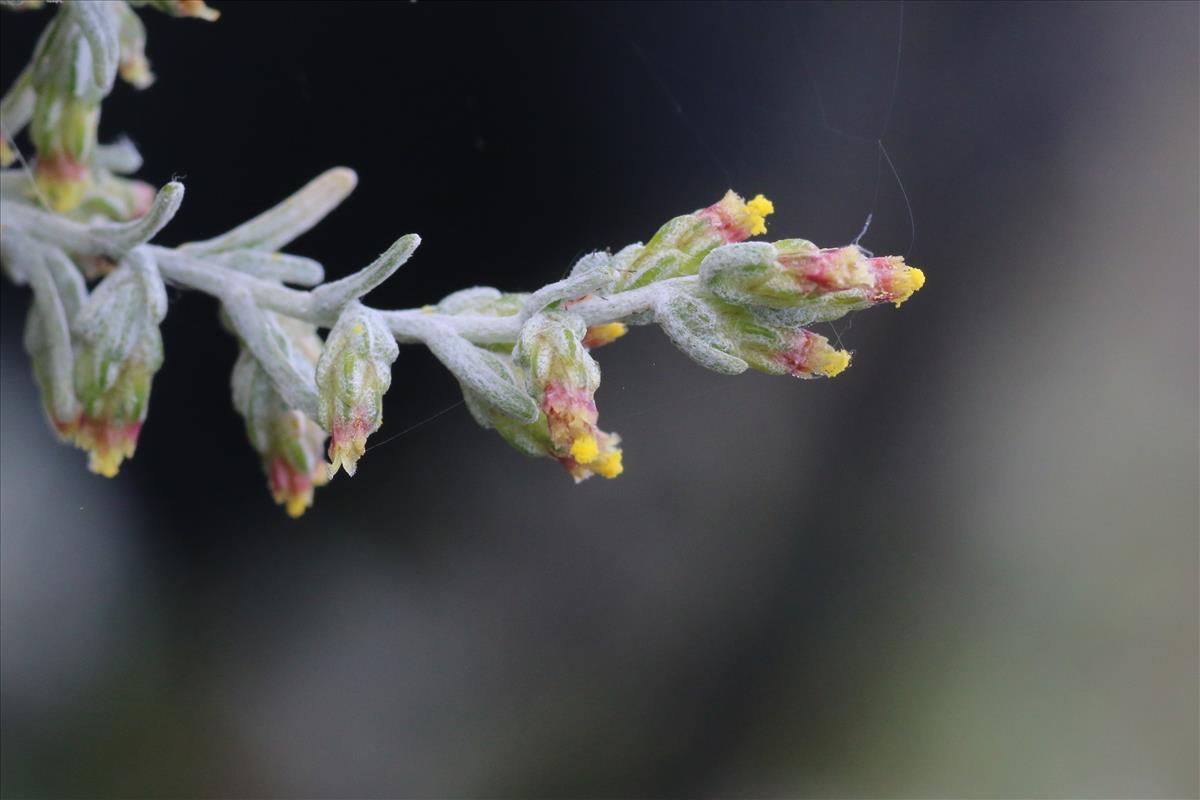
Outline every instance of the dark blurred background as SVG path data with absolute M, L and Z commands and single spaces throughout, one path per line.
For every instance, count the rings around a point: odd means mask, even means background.
M 6 797 L 494 797 L 819 796 L 1197 797 L 1198 739 L 1198 8 L 1197 4 L 508 4 L 215 2 L 224 15 L 215 25 L 145 14 L 157 84 L 142 94 L 120 85 L 104 107 L 103 139 L 127 131 L 146 156 L 145 180 L 183 179 L 189 193 L 164 242 L 211 236 L 266 208 L 330 165 L 353 166 L 361 186 L 343 207 L 289 249 L 321 260 L 333 278 L 365 264 L 406 231 L 423 235 L 421 251 L 370 301 L 381 307 L 419 306 L 473 283 L 525 290 L 558 278 L 585 251 L 647 239 L 666 218 L 715 202 L 727 188 L 774 199 L 771 235 L 845 245 L 874 213 L 864 246 L 923 266 L 929 284 L 901 310 L 878 307 L 820 331 L 856 351 L 854 367 L 833 382 L 706 374 L 649 327 L 602 351 L 601 425 L 626 439 L 626 475 L 576 486 L 553 462 L 523 458 L 458 408 L 414 428 L 460 399 L 454 381 L 420 348 L 403 348 L 386 405 L 386 425 L 352 481 L 339 476 L 297 523 L 273 505 L 228 393 L 235 350 L 207 297 L 174 292 L 164 331 L 167 352 L 136 458 L 112 482 L 86 473 L 84 454 L 57 445 L 43 422 L 20 339 L 28 292 L 4 285 L 0 426 L 2 790 Z M 48 13 L 3 16 L 3 85 L 25 64 Z M 882 134 L 912 206 L 911 215 L 874 141 Z

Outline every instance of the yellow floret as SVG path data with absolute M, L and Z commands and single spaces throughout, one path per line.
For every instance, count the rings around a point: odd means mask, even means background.
M 117 475 L 124 456 L 117 448 L 106 448 L 104 449 L 95 449 L 90 452 L 88 468 L 92 472 L 111 479 Z
M 580 464 L 591 464 L 597 457 L 599 453 L 598 445 L 594 436 L 585 433 L 577 436 L 572 444 L 570 452 L 575 461 Z
M 893 291 L 895 295 L 894 305 L 898 307 L 916 292 L 922 288 L 925 283 L 925 276 L 921 268 L 911 267 L 896 275 L 893 281 Z
M 750 235 L 766 234 L 767 230 L 765 223 L 765 217 L 774 213 L 774 204 L 760 193 L 747 203 L 746 207 L 750 217 L 751 224 Z
M 287 498 L 285 509 L 290 518 L 298 518 L 304 514 L 310 503 L 310 498 L 301 493 L 297 495 L 293 495 Z
M 586 342 L 589 347 L 598 347 L 610 343 L 626 334 L 629 328 L 624 324 L 617 321 L 589 327 L 586 336 Z
M 820 354 L 812 368 L 812 372 L 829 377 L 835 377 L 846 369 L 850 365 L 851 355 L 845 350 L 830 350 Z
M 622 457 L 622 450 L 613 450 L 597 458 L 589 465 L 589 469 L 603 477 L 611 479 L 617 477 L 623 472 Z

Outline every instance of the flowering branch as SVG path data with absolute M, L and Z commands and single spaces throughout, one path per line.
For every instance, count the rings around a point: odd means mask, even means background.
M 471 416 L 526 454 L 556 458 L 578 482 L 593 475 L 615 478 L 623 469 L 619 435 L 599 429 L 595 395 L 601 376 L 592 351 L 624 335 L 629 325 L 658 324 L 682 352 L 709 369 L 729 375 L 753 369 L 804 378 L 833 377 L 849 366 L 850 356 L 807 327 L 880 302 L 902 303 L 923 285 L 924 274 L 897 257 L 874 258 L 857 247 L 822 249 L 805 240 L 745 241 L 763 233 L 774 205 L 760 195 L 747 202 L 731 191 L 715 204 L 667 221 L 647 243 L 583 256 L 567 278 L 526 294 L 479 286 L 453 293 L 433 306 L 400 310 L 371 309 L 361 299 L 407 262 L 421 242 L 416 233 L 402 236 L 369 266 L 328 283 L 318 262 L 279 251 L 334 209 L 354 188 L 357 176 L 347 168 L 330 169 L 274 208 L 217 237 L 170 248 L 150 243 L 180 209 L 185 188 L 175 181 L 155 192 L 144 183 L 121 177 L 138 169 L 142 158 L 127 140 L 104 146 L 95 142 L 101 103 L 118 76 L 140 89 L 154 80 L 144 53 L 145 32 L 132 6 L 148 5 L 178 16 L 215 20 L 216 12 L 197 1 L 81 2 L 62 3 L 35 50 L 32 62 L 0 102 L 0 162 L 9 167 L 17 157 L 13 137 L 28 125 L 35 153 L 32 169 L 0 171 L 0 265 L 9 279 L 33 290 L 24 339 L 47 416 L 59 437 L 89 451 L 89 469 L 111 478 L 133 453 L 149 407 L 151 384 L 164 356 L 159 328 L 167 309 L 165 285 L 200 291 L 220 301 L 223 321 L 242 348 L 232 373 L 232 395 L 276 501 L 295 517 L 312 503 L 313 490 L 339 471 L 354 475 L 369 436 L 378 430 L 399 344 L 423 344 L 458 380 Z M 20 9 L 41 3 L 5 2 Z

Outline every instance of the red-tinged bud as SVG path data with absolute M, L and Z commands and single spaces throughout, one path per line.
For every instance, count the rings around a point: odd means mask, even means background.
M 594 474 L 609 478 L 616 478 L 623 470 L 619 435 L 601 431 L 587 420 L 594 420 L 594 405 L 556 389 L 549 392 L 538 419 L 531 423 L 518 422 L 482 402 L 469 391 L 463 392 L 468 408 L 477 421 L 486 428 L 493 428 L 515 449 L 529 456 L 549 456 L 558 461 L 578 483 Z M 550 420 L 555 419 L 556 438 L 551 433 Z M 579 436 L 570 436 L 572 429 L 579 432 Z
M 382 425 L 383 397 L 391 383 L 391 365 L 398 355 L 398 347 L 386 323 L 379 313 L 353 302 L 345 308 L 327 338 L 323 352 L 316 368 L 316 380 L 319 397 L 319 422 L 331 433 L 329 478 L 341 467 L 351 476 L 355 474 L 357 463 L 365 452 L 367 438 Z
M 758 306 L 780 309 L 812 309 L 812 319 L 831 319 L 851 311 L 884 302 L 893 302 L 898 306 L 924 285 L 925 277 L 921 270 L 906 265 L 901 257 L 870 257 L 856 246 L 822 249 L 805 240 L 795 239 L 775 243 L 749 242 L 719 247 L 706 256 L 699 268 L 705 287 L 726 302 L 743 306 Z
M 760 194 L 747 203 L 731 189 L 720 202 L 698 212 L 696 215 L 710 222 L 713 232 L 726 243 L 742 242 L 752 236 L 766 233 L 765 217 L 775 212 L 773 203 Z
M 74 390 L 83 411 L 75 435 L 76 444 L 90 453 L 89 469 L 106 477 L 115 476 L 122 461 L 133 455 L 142 425 L 147 416 L 153 378 L 163 361 L 162 341 L 159 326 L 166 312 L 166 292 L 156 268 L 150 260 L 131 256 L 98 285 L 87 300 L 74 324 Z
M 801 328 L 789 336 L 785 348 L 775 352 L 773 357 L 787 373 L 800 378 L 835 377 L 849 366 L 851 357 L 848 352 L 834 348 L 825 337 Z
M 925 275 L 921 269 L 905 265 L 903 257 L 890 256 L 869 259 L 871 268 L 875 276 L 876 285 L 886 300 L 898 307 L 925 285 Z
M 516 350 L 517 363 L 526 374 L 529 392 L 539 404 L 547 426 L 549 454 L 558 459 L 578 481 L 596 473 L 612 479 L 622 472 L 619 436 L 602 431 L 597 427 L 598 411 L 593 397 L 600 381 L 599 368 L 584 347 L 584 326 L 576 317 L 558 312 L 543 312 L 530 318 L 522 328 Z
M 326 433 L 318 424 L 301 411 L 288 407 L 263 368 L 247 349 L 240 353 L 232 375 L 233 404 L 244 419 L 248 438 L 260 457 L 273 499 L 284 507 L 289 516 L 299 517 L 312 505 L 314 489 L 327 481 L 326 466 L 322 458 Z
M 924 273 L 919 269 L 907 266 L 900 256 L 868 257 L 857 247 L 850 247 L 824 249 L 813 252 L 780 252 L 778 262 L 793 275 L 800 293 L 812 296 L 847 290 L 859 290 L 874 302 L 892 302 L 898 307 L 925 284 Z
M 674 277 L 696 274 L 704 257 L 719 246 L 743 241 L 752 236 L 766 233 L 765 217 L 774 212 L 774 205 L 760 194 L 748 202 L 730 189 L 721 201 L 701 210 L 672 219 L 662 226 L 644 247 L 625 249 L 615 257 L 613 264 L 619 275 L 617 288 L 622 290 L 636 288 Z
M 851 358 L 849 352 L 834 348 L 825 337 L 804 328 L 789 319 L 787 314 L 732 305 L 713 297 L 695 298 L 702 305 L 691 312 L 694 316 L 707 309 L 706 317 L 721 331 L 706 342 L 710 346 L 741 360 L 754 369 L 771 374 L 788 374 L 800 378 L 835 377 L 849 366 Z M 676 330 L 677 344 L 686 334 Z M 706 326 L 695 325 L 696 332 L 702 332 Z
M 315 488 L 326 483 L 327 473 L 321 457 L 325 435 L 318 425 L 298 410 L 279 408 L 271 419 L 267 420 L 267 448 L 262 454 L 272 496 L 276 503 L 283 505 L 288 515 L 294 518 L 301 516 L 312 504 Z
M 89 470 L 108 478 L 115 477 L 123 460 L 134 455 L 139 434 L 147 414 L 153 377 L 162 361 L 161 340 L 155 327 L 144 329 L 145 342 L 128 352 L 124 361 L 117 363 L 100 361 L 109 355 L 85 344 L 76 355 L 76 390 L 84 411 L 75 430 L 75 444 L 89 453 Z

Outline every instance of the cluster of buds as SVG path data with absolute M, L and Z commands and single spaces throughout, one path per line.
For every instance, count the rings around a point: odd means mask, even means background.
M 292 406 L 282 396 L 277 385 L 257 357 L 243 346 L 233 371 L 231 383 L 234 406 L 244 419 L 247 436 L 254 450 L 259 454 L 273 499 L 293 518 L 299 517 L 312 505 L 314 489 L 327 481 L 328 472 L 322 456 L 326 433 L 319 424 L 303 411 Z M 287 317 L 273 316 L 287 359 L 312 371 L 321 356 L 322 344 L 314 326 Z
M 871 258 L 856 246 L 823 250 L 801 239 L 772 243 L 744 241 L 766 231 L 765 218 L 775 206 L 760 194 L 747 202 L 731 190 L 715 205 L 670 220 L 645 244 L 630 245 L 613 256 L 597 253 L 583 257 L 568 279 L 528 295 L 503 294 L 492 288 L 477 288 L 453 294 L 429 312 L 500 319 L 517 317 L 522 323 L 515 342 L 490 344 L 488 371 L 505 376 L 506 385 L 524 386 L 537 405 L 537 419 L 525 419 L 484 402 L 464 384 L 464 395 L 475 418 L 525 454 L 555 457 L 578 481 L 595 474 L 613 478 L 623 470 L 618 436 L 599 430 L 595 395 L 601 375 L 589 351 L 625 335 L 628 323 L 657 322 L 680 349 L 706 368 L 734 375 L 747 369 L 808 379 L 837 376 L 850 365 L 851 355 L 807 327 L 880 302 L 902 303 L 923 285 L 924 274 L 897 257 Z M 623 321 L 586 322 L 588 306 L 626 307 L 624 298 L 638 298 Z M 461 371 L 464 360 L 442 359 L 451 369 Z M 484 351 L 463 341 L 462 347 Z
M 623 471 L 619 435 L 604 432 L 597 427 L 598 413 L 594 397 L 600 382 L 600 369 L 585 347 L 586 328 L 578 318 L 566 313 L 546 311 L 532 316 L 523 326 L 514 353 L 514 359 L 525 375 L 527 389 L 537 403 L 547 429 L 548 454 L 557 459 L 578 482 L 594 474 L 613 479 Z
M 165 289 L 154 263 L 134 255 L 99 283 L 88 299 L 75 323 L 75 390 L 81 405 L 81 414 L 75 436 L 75 443 L 90 453 L 89 469 L 106 477 L 114 477 L 123 459 L 133 456 L 141 428 L 148 412 L 151 383 L 163 360 L 163 348 L 159 326 L 165 316 L 167 303 Z
M 34 248 L 42 257 L 41 266 L 27 270 L 23 277 L 34 287 L 35 301 L 26 323 L 25 346 L 32 359 L 35 377 L 50 424 L 61 440 L 75 444 L 89 453 L 89 470 L 106 477 L 115 477 L 123 460 L 133 456 L 148 409 L 152 381 L 164 358 L 159 326 L 166 312 L 166 291 L 154 262 L 132 252 L 88 295 L 81 273 L 63 254 L 41 247 Z M 11 257 L 11 248 L 5 248 L 6 261 Z
M 19 77 L 0 108 L 0 165 L 8 167 L 16 160 L 16 144 L 10 139 L 28 124 L 35 153 L 32 182 L 26 190 L 54 210 L 84 218 L 97 213 L 114 219 L 133 219 L 146 211 L 154 191 L 146 184 L 117 177 L 137 169 L 111 160 L 97 142 L 101 102 L 112 90 L 117 75 L 139 90 L 150 86 L 154 78 L 145 54 L 146 33 L 143 24 L 128 2 L 114 0 L 110 2 L 73 2 L 63 4 L 38 44 L 31 65 Z M 147 4 L 174 15 L 214 19 L 217 13 L 200 2 L 176 1 Z M 41 4 L 19 3 L 8 7 L 35 8 Z
M 624 471 L 621 439 L 597 426 L 600 370 L 592 351 L 625 336 L 629 326 L 657 323 L 680 349 L 705 368 L 732 375 L 750 369 L 802 378 L 835 377 L 847 368 L 851 357 L 809 327 L 879 303 L 902 304 L 924 284 L 924 274 L 897 257 L 874 258 L 856 246 L 824 249 L 804 240 L 746 241 L 763 234 L 774 205 L 760 194 L 748 201 L 731 191 L 713 205 L 669 220 L 645 243 L 583 256 L 566 278 L 529 293 L 503 293 L 489 286 L 466 289 L 424 308 L 379 312 L 360 300 L 404 264 L 421 240 L 405 235 L 364 269 L 327 283 L 320 263 L 278 251 L 335 207 L 356 185 L 353 171 L 330 169 L 276 207 L 217 237 L 171 249 L 149 243 L 179 208 L 184 187 L 174 182 L 155 195 L 148 185 L 118 177 L 138 170 L 141 158 L 129 142 L 101 146 L 96 139 L 101 103 L 118 75 L 140 89 L 154 80 L 145 55 L 145 30 L 131 6 L 148 5 L 172 15 L 214 20 L 218 14 L 197 0 L 64 3 L 39 44 L 32 63 L 0 102 L 0 133 L 9 138 L 29 123 L 36 156 L 32 179 L 19 169 L 0 173 L 3 219 L 0 264 L 11 279 L 34 290 L 24 338 L 46 411 L 58 436 L 88 451 L 90 470 L 111 478 L 134 453 L 163 351 L 159 326 L 167 310 L 164 280 L 218 297 L 226 324 L 242 346 L 232 374 L 232 395 L 275 501 L 295 518 L 312 505 L 314 490 L 341 471 L 354 476 L 370 435 L 379 429 L 399 343 L 423 343 L 458 380 L 471 415 L 523 453 L 557 460 L 577 482 L 595 475 L 613 479 Z M 0 160 L 9 165 L 15 157 L 11 139 L 2 138 Z
M 775 242 L 742 242 L 719 247 L 706 254 L 699 266 L 700 285 L 665 294 L 658 307 L 657 320 L 676 344 L 698 362 L 717 371 L 736 373 L 749 367 L 772 374 L 789 374 L 800 378 L 834 377 L 850 365 L 850 353 L 834 348 L 825 337 L 808 329 L 814 323 L 835 320 L 851 312 L 888 301 L 898 307 L 924 285 L 924 273 L 896 256 L 873 258 L 856 246 L 822 249 L 807 241 L 794 239 Z

